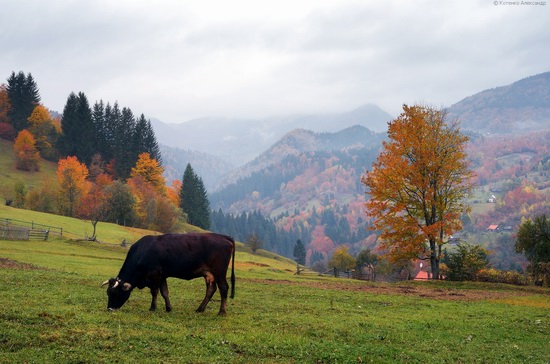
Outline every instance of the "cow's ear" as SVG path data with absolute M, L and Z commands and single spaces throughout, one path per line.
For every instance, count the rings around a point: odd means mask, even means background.
M 125 291 L 129 291 L 132 287 L 130 283 L 127 282 L 123 284 L 123 290 Z

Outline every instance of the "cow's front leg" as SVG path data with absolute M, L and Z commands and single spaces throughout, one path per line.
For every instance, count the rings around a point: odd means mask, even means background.
M 150 309 L 150 311 L 155 311 L 157 307 L 157 298 L 159 290 L 159 288 L 157 287 L 152 287 L 151 289 L 150 287 L 152 298 Z
M 207 305 L 216 291 L 217 287 L 216 286 L 215 280 L 213 276 L 210 272 L 206 272 L 204 278 L 205 278 L 206 286 L 206 292 L 204 300 L 202 302 L 196 311 L 199 312 L 203 312 L 205 309 Z
M 165 301 L 166 312 L 170 312 L 172 309 L 171 304 L 169 298 L 169 293 L 166 279 L 164 277 L 161 282 L 160 292 Z

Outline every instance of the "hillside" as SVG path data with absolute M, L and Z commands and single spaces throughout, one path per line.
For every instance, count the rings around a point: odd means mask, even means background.
M 361 125 L 377 132 L 386 131 L 387 123 L 393 117 L 374 105 L 365 105 L 352 111 L 341 113 L 318 115 L 299 115 L 277 116 L 255 120 L 251 119 L 245 120 L 240 119 L 206 118 L 192 120 L 181 124 L 166 124 L 159 120 L 151 119 L 158 141 L 166 145 L 183 149 L 189 149 L 216 156 L 234 165 L 239 166 L 251 161 L 261 153 L 269 148 L 288 132 L 295 129 L 307 129 L 318 133 L 327 132 L 335 132 L 356 125 Z
M 219 184 L 221 179 L 234 169 L 234 166 L 218 157 L 209 154 L 191 150 L 186 150 L 161 144 L 160 148 L 163 160 L 164 174 L 166 180 L 169 185 L 173 180 L 180 180 L 181 182 L 187 164 L 190 163 L 195 171 L 202 179 L 207 190 L 213 190 L 217 184 Z
M 117 312 L 106 311 L 107 297 L 100 283 L 117 274 L 125 258 L 127 248 L 61 240 L 30 242 L 0 240 L 0 286 L 5 304 L 0 305 L 0 363 L 25 362 L 48 363 L 130 362 L 243 363 L 359 363 L 371 360 L 382 363 L 405 362 L 518 362 L 543 363 L 548 361 L 547 345 L 548 335 L 549 290 L 538 287 L 515 287 L 507 285 L 448 282 L 403 282 L 388 284 L 314 276 L 293 275 L 294 264 L 278 257 L 266 257 L 239 249 L 236 255 L 236 299 L 229 300 L 226 317 L 216 317 L 219 296 L 217 292 L 204 313 L 193 312 L 204 296 L 204 279 L 188 281 L 170 278 L 168 282 L 173 309 L 169 314 L 160 308 L 154 312 L 148 311 L 151 300 L 149 289 L 135 289 L 127 303 Z
M 308 264 L 324 258 L 336 245 L 349 244 L 355 253 L 372 242 L 369 238 L 373 233 L 366 230 L 367 223 L 364 211 L 364 190 L 360 181 L 361 176 L 377 157 L 385 134 L 375 133 L 362 126 L 354 126 L 335 133 L 320 133 L 299 129 L 290 132 L 257 158 L 239 169 L 226 179 L 227 183 L 210 196 L 211 206 L 215 211 L 219 209 L 236 216 L 244 212 L 258 212 L 274 221 L 278 236 L 269 228 L 262 228 L 260 235 L 268 249 L 292 258 L 292 249 L 298 237 L 308 244 Z M 214 217 L 215 228 L 227 233 L 240 232 L 232 230 L 232 221 L 222 220 L 217 213 Z
M 54 182 L 56 181 L 55 171 L 57 167 L 56 163 L 50 162 L 40 158 L 39 164 L 40 170 L 36 172 L 26 172 L 15 169 L 15 162 L 13 150 L 13 143 L 0 138 L 0 197 L 13 197 L 14 193 L 14 187 L 16 183 L 20 182 L 24 183 L 28 191 L 41 186 L 45 183 Z
M 239 168 L 232 171 L 225 177 L 221 185 L 216 187 L 218 191 L 224 186 L 235 183 L 239 179 L 246 178 L 252 174 L 269 168 L 280 163 L 288 157 L 297 157 L 306 153 L 323 151 L 329 153 L 335 151 L 339 151 L 366 148 L 370 148 L 375 145 L 379 145 L 383 135 L 375 133 L 364 127 L 356 125 L 333 133 L 316 133 L 310 130 L 300 129 L 296 129 L 288 133 L 271 146 L 252 161 Z
M 520 80 L 512 84 L 483 91 L 464 99 L 448 108 L 449 116 L 460 120 L 463 128 L 483 133 L 510 134 L 514 133 L 550 129 L 550 71 Z

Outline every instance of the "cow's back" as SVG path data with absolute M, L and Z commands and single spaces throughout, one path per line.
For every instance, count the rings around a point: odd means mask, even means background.
M 221 274 L 225 275 L 234 247 L 234 242 L 230 237 L 212 233 L 198 234 L 193 233 L 189 234 L 168 234 L 156 236 L 145 236 L 137 242 L 130 248 L 125 262 L 119 275 L 129 280 L 137 280 L 136 285 L 143 285 L 138 282 L 154 272 L 166 277 L 172 277 L 184 279 L 192 279 L 204 275 L 204 271 L 209 271 L 215 275 Z

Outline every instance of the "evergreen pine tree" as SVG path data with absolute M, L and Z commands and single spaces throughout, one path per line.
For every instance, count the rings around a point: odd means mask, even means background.
M 142 153 L 149 153 L 150 157 L 155 160 L 160 164 L 162 164 L 161 153 L 153 130 L 150 121 L 146 119 L 142 113 L 140 117 L 136 122 L 133 137 L 133 145 L 132 149 L 138 156 Z
M 135 164 L 138 157 L 133 150 L 133 139 L 136 122 L 131 109 L 124 107 L 120 113 L 120 117 L 116 119 L 116 124 L 114 127 L 114 141 L 113 148 L 115 163 L 116 176 L 124 180 L 129 177 L 131 169 Z
M 63 113 L 61 121 L 62 134 L 58 141 L 58 148 L 62 156 L 75 156 L 81 161 L 88 165 L 91 163 L 92 156 L 95 152 L 96 133 L 94 124 L 92 118 L 92 113 L 87 98 L 84 93 L 80 92 L 78 95 L 71 93 L 68 98 Z
M 96 133 L 95 140 L 96 138 L 96 153 L 99 153 L 102 157 L 103 160 L 109 161 L 112 157 L 112 135 L 111 131 L 107 122 L 107 109 L 108 107 L 110 112 L 110 105 L 104 106 L 103 100 L 99 100 L 101 101 L 95 103 L 92 109 L 92 118 Z
M 147 125 L 146 132 L 145 143 L 147 150 L 145 151 L 150 154 L 152 158 L 157 159 L 158 163 L 162 165 L 162 158 L 160 148 L 157 141 L 154 131 L 151 124 L 150 120 L 147 120 Z
M 187 214 L 189 223 L 204 229 L 208 229 L 210 226 L 210 208 L 207 193 L 201 178 L 195 174 L 190 164 L 188 164 L 185 170 L 182 181 L 182 186 L 180 192 L 180 206 L 185 213 Z
M 104 119 L 105 125 L 105 129 L 102 133 L 103 141 L 105 144 L 105 151 L 102 150 L 102 154 L 104 153 L 104 159 L 109 162 L 115 158 L 115 150 L 117 146 L 116 139 L 116 129 L 118 124 L 121 117 L 121 112 L 117 102 L 112 106 L 108 103 L 105 108 Z
M 34 79 L 30 73 L 27 76 L 21 71 L 16 75 L 14 71 L 7 80 L 7 89 L 8 97 L 11 103 L 11 108 L 8 112 L 8 116 L 16 133 L 29 127 L 28 118 L 32 113 L 36 105 L 38 105 L 40 101 L 39 91 Z
M 294 247 L 293 255 L 295 259 L 295 261 L 299 264 L 304 265 L 306 260 L 306 251 L 304 246 L 301 240 L 299 239 L 298 238 Z

